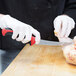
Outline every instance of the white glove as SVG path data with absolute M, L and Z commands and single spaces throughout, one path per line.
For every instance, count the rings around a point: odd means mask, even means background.
M 0 18 L 0 27 L 1 29 L 6 28 L 11 28 L 13 31 L 12 39 L 16 39 L 17 41 L 21 41 L 22 43 L 26 43 L 30 41 L 32 36 L 32 33 L 35 37 L 35 40 L 37 45 L 40 41 L 40 33 L 35 29 L 29 25 L 26 24 L 16 19 L 11 17 L 12 16 L 6 15 L 4 15 L 4 16 Z M 18 37 L 17 38 L 17 36 L 18 36 Z
M 68 37 L 70 35 L 71 31 L 75 26 L 75 24 L 74 20 L 70 17 L 66 15 L 59 15 L 61 16 L 57 16 L 54 21 L 54 25 L 55 31 L 54 31 L 56 36 L 59 37 Z

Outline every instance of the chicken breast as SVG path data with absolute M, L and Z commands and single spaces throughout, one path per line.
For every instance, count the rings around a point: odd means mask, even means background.
M 76 37 L 74 37 L 73 42 L 74 40 L 74 44 L 71 44 L 66 46 L 61 49 L 63 49 L 63 53 L 65 58 L 68 63 L 76 65 Z
M 73 44 L 71 45 L 65 46 L 63 49 L 63 53 L 65 58 L 68 63 L 76 65 L 76 51 Z

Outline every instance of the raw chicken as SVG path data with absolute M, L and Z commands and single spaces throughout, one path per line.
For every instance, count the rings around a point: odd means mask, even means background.
M 63 53 L 65 58 L 68 63 L 76 65 L 76 35 L 73 40 L 74 42 L 74 44 L 71 44 L 66 46 L 61 49 L 63 49 Z

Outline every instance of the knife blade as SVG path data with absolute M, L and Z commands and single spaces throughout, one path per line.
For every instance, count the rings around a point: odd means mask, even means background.
M 40 45 L 53 45 L 54 47 L 54 45 L 58 46 L 62 46 L 63 47 L 71 44 L 75 44 L 72 42 L 64 42 L 52 41 L 45 40 L 41 40 L 39 44 Z

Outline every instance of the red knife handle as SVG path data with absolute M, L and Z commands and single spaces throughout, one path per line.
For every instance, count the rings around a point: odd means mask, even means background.
M 8 35 L 12 35 L 13 32 L 14 31 L 8 28 L 4 28 L 3 30 L 2 28 L 2 35 L 4 36 Z
M 2 30 L 2 35 L 4 36 L 8 35 L 12 35 L 13 31 L 13 30 L 9 28 L 5 28 L 3 29 Z M 31 38 L 31 45 L 35 44 L 35 37 L 33 35 Z

